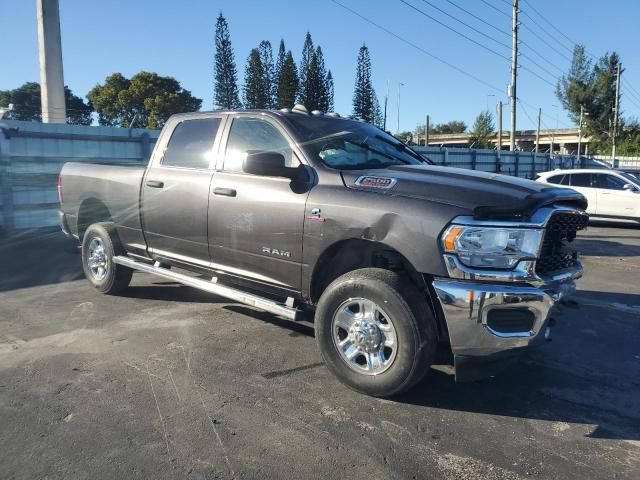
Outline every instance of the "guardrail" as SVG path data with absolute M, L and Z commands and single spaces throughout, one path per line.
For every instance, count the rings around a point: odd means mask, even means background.
M 0 175 L 1 229 L 8 233 L 18 230 L 56 225 L 58 204 L 57 189 L 57 177 L 64 163 L 74 161 L 110 164 L 139 164 L 147 161 L 159 134 L 157 130 L 83 126 L 2 120 L 0 124 Z

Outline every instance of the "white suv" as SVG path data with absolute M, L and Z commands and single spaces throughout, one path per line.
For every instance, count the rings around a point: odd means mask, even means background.
M 577 169 L 573 170 L 557 170 L 541 173 L 536 177 L 537 181 L 549 184 L 569 187 L 584 195 L 588 201 L 587 211 L 591 217 L 640 222 L 640 180 L 627 173 L 613 170 L 599 169 Z

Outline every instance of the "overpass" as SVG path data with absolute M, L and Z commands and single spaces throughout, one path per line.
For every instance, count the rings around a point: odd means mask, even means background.
M 570 128 L 566 129 L 550 129 L 540 130 L 539 152 L 546 153 L 551 151 L 558 154 L 568 154 L 577 153 L 577 149 L 579 133 L 577 128 Z M 470 133 L 466 132 L 464 133 L 448 134 L 430 134 L 428 145 L 433 146 L 456 147 L 470 147 Z M 521 131 L 516 131 L 516 145 L 518 149 L 526 151 L 531 151 L 535 150 L 536 130 L 523 130 Z M 508 149 L 509 145 L 509 132 L 507 131 L 502 133 L 502 149 Z M 582 153 L 588 155 L 589 137 L 583 136 L 582 141 Z M 422 134 L 414 143 L 425 146 L 424 136 Z M 498 143 L 497 132 L 492 141 L 497 148 Z

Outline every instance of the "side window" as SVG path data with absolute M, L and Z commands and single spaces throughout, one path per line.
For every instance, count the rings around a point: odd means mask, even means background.
M 245 117 L 240 117 L 233 120 L 229 134 L 223 168 L 225 171 L 242 172 L 244 160 L 248 153 L 269 152 L 281 153 L 285 158 L 286 167 L 296 167 L 299 163 L 287 141 L 277 128 L 268 122 L 260 119 Z
M 221 120 L 220 118 L 207 118 L 209 119 L 186 120 L 178 124 L 174 130 L 169 141 L 162 160 L 162 165 L 191 168 L 208 168 L 213 152 L 213 147 L 216 136 Z
M 623 190 L 624 185 L 629 182 L 626 182 L 622 179 L 610 174 L 595 174 L 596 182 L 595 180 L 594 185 L 598 188 L 612 190 Z
M 548 183 L 557 184 L 563 184 L 568 185 L 568 175 L 556 175 L 549 177 L 547 180 Z
M 592 187 L 591 182 L 591 174 L 587 173 L 579 173 L 575 174 L 571 174 L 571 186 L 584 187 Z

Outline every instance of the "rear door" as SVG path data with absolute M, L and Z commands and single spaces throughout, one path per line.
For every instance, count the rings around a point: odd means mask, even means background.
M 596 189 L 592 185 L 592 173 L 572 173 L 570 176 L 570 187 L 585 196 L 588 202 L 587 213 L 596 214 L 597 208 L 597 201 L 598 201 Z
M 226 149 L 222 146 L 218 168 L 212 180 L 209 214 L 209 238 L 212 261 L 215 267 L 228 273 L 289 290 L 299 291 L 301 282 L 302 240 L 305 206 L 308 190 L 295 192 L 290 179 L 249 174 L 243 171 L 243 162 L 248 152 L 277 152 L 283 154 L 288 167 L 300 166 L 300 160 L 293 147 L 293 142 L 279 125 L 268 117 L 247 114 L 237 116 L 228 122 L 226 137 Z
M 635 217 L 635 213 L 640 202 L 640 198 L 633 190 L 625 190 L 624 186 L 630 182 L 610 173 L 597 173 L 593 175 L 598 198 L 596 214 L 601 215 L 615 217 Z
M 154 158 L 143 181 L 142 190 L 142 207 L 143 227 L 150 252 L 158 257 L 163 257 L 206 266 L 209 262 L 208 236 L 208 215 L 209 191 L 218 145 L 218 137 L 221 130 L 222 117 L 208 117 L 177 121 L 165 146 L 160 146 L 159 152 L 160 158 Z

